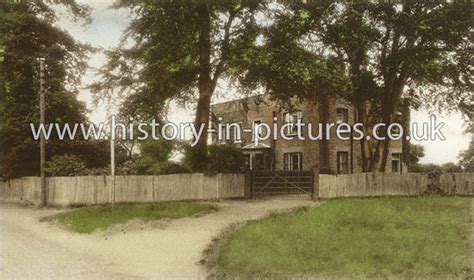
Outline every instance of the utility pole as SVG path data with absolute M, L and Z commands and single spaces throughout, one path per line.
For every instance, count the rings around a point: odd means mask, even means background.
M 46 207 L 47 201 L 47 190 L 45 172 L 45 135 L 41 133 L 40 138 L 40 165 L 41 187 L 41 204 Z M 44 78 L 45 67 L 44 63 L 45 59 L 43 58 L 38 58 L 40 66 L 40 88 L 39 92 L 40 94 L 39 98 L 40 114 L 40 125 L 45 126 L 45 76 Z
M 116 204 L 115 203 L 115 140 L 113 137 L 114 133 L 111 133 L 110 138 L 110 150 L 111 170 L 111 180 L 112 186 L 111 190 L 112 194 L 112 205 Z

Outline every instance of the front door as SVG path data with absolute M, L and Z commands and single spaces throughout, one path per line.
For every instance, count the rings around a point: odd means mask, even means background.
M 255 154 L 254 157 L 253 166 L 252 166 L 254 170 L 265 170 L 265 158 L 263 153 L 258 153 L 260 154 Z

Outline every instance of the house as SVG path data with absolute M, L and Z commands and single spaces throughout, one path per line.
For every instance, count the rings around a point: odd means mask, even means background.
M 293 136 L 293 140 L 271 137 L 256 144 L 255 141 L 256 133 L 260 134 L 265 132 L 244 133 L 238 138 L 233 126 L 220 134 L 229 135 L 227 139 L 219 138 L 217 132 L 210 135 L 211 142 L 215 144 L 229 144 L 241 149 L 247 157 L 247 161 L 249 169 L 292 170 L 309 170 L 318 165 L 322 173 L 341 174 L 361 172 L 360 145 L 359 141 L 352 139 L 350 131 L 336 135 L 335 129 L 330 130 L 327 139 L 317 140 L 306 139 L 302 140 L 296 138 L 296 123 L 298 119 L 306 124 L 312 123 L 313 136 L 321 132 L 324 137 L 326 128 L 323 124 L 320 128 L 319 123 L 335 123 L 336 128 L 340 123 L 354 124 L 355 114 L 355 107 L 341 98 L 331 96 L 324 107 L 316 102 L 303 101 L 305 102 L 292 101 L 290 105 L 284 105 L 271 99 L 269 95 L 260 95 L 211 105 L 211 129 L 217 129 L 219 125 L 237 123 L 243 128 L 255 128 L 260 124 L 265 123 L 271 126 L 276 125 L 276 131 L 281 131 L 284 136 Z M 406 172 L 406 167 L 402 160 L 402 140 L 391 140 L 386 170 L 390 172 Z M 320 122 L 322 110 L 327 118 L 327 122 Z M 309 130 L 302 129 L 301 135 L 309 136 Z M 344 140 L 337 138 L 341 135 L 346 136 Z M 286 127 L 281 127 L 287 123 Z

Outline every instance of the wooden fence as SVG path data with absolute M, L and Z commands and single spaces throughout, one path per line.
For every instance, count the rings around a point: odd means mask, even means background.
M 115 186 L 110 176 L 47 177 L 48 192 L 47 196 L 49 205 L 89 205 L 104 204 L 113 202 L 144 202 L 178 200 L 201 200 L 231 198 L 241 198 L 249 195 L 251 191 L 251 179 L 243 174 L 218 174 L 210 177 L 200 173 L 192 174 L 177 174 L 154 176 L 115 176 Z M 449 173 L 436 176 L 429 176 L 425 174 L 409 173 L 402 174 L 380 173 L 370 173 L 343 175 L 319 175 L 312 178 L 306 173 L 293 174 L 291 172 L 285 175 L 260 173 L 256 178 L 255 184 L 257 192 L 261 188 L 264 195 L 268 194 L 311 193 L 313 186 L 319 186 L 315 192 L 321 198 L 384 196 L 396 195 L 405 196 L 418 195 L 435 191 L 439 193 L 462 195 L 474 195 L 474 173 Z M 0 183 L 0 201 L 30 203 L 40 203 L 40 177 L 24 177 Z
M 474 195 L 474 173 L 447 173 L 437 176 L 433 176 L 425 174 L 413 173 L 396 174 L 390 173 L 363 173 L 359 174 L 339 175 L 319 175 L 319 198 L 354 197 L 382 196 L 399 195 L 409 196 L 435 192 L 447 194 L 466 195 Z
M 115 185 L 111 176 L 48 177 L 47 182 L 48 189 L 47 200 L 49 205 L 89 205 L 104 204 L 113 202 L 142 202 L 184 200 L 201 200 L 244 197 L 245 174 L 219 174 L 210 177 L 201 173 L 192 174 L 176 174 L 153 176 L 115 176 Z M 0 183 L 0 201 L 31 203 L 38 204 L 40 200 L 40 177 L 24 177 Z

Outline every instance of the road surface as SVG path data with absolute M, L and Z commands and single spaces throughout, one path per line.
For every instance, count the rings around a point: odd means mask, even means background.
M 255 201 L 225 201 L 216 203 L 220 211 L 201 216 L 172 220 L 163 227 L 138 229 L 124 232 L 119 231 L 112 234 L 96 233 L 85 235 L 70 232 L 51 222 L 40 222 L 40 218 L 58 213 L 66 210 L 45 209 L 7 204 L 0 204 L 0 279 L 99 279 L 110 278 L 117 279 L 170 278 L 205 278 L 207 274 L 206 268 L 199 264 L 203 252 L 214 237 L 232 223 L 264 217 L 273 211 L 280 211 L 302 206 L 315 206 L 316 204 L 308 199 L 282 198 L 278 199 Z

